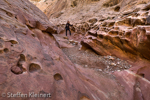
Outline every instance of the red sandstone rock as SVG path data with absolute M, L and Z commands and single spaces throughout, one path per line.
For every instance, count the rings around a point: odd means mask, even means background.
M 11 66 L 11 71 L 15 74 L 22 74 L 23 72 L 21 68 L 13 66 L 12 68 Z
M 51 98 L 12 98 L 8 98 L 11 100 L 17 100 L 15 99 L 24 100 L 24 99 L 31 100 L 39 100 L 43 99 L 54 100 L 118 100 L 135 100 L 145 98 L 143 99 L 150 100 L 149 91 L 150 82 L 144 78 L 149 79 L 149 75 L 147 70 L 149 66 L 141 68 L 142 63 L 137 67 L 142 69 L 136 70 L 139 75 L 143 76 L 144 72 L 145 78 L 140 77 L 136 74 L 130 71 L 119 71 L 112 74 L 101 73 L 91 68 L 84 68 L 81 66 L 73 64 L 57 45 L 57 41 L 52 34 L 58 32 L 49 21 L 43 13 L 27 0 L 0 0 L 1 7 L 0 12 L 1 12 L 0 31 L 1 42 L 0 63 L 0 94 L 9 92 L 14 93 L 20 92 L 26 94 L 30 92 L 39 93 L 51 93 Z M 140 45 L 141 41 L 140 40 L 148 41 L 149 37 L 147 34 L 147 38 L 141 38 L 146 35 L 142 33 L 142 29 L 134 29 L 135 32 L 140 31 L 139 37 L 131 38 L 123 38 L 117 34 L 117 35 L 106 34 L 106 32 L 102 32 L 97 33 L 99 37 L 96 37 L 92 35 L 87 38 L 83 39 L 82 44 L 87 45 L 94 49 L 98 53 L 102 55 L 113 55 L 129 60 L 129 59 L 138 61 L 136 57 L 139 53 L 146 58 L 149 58 L 149 55 L 146 56 L 144 52 L 139 49 L 139 48 L 144 46 Z M 17 68 L 23 68 L 24 72 L 17 75 L 10 71 L 12 66 L 17 66 L 12 68 L 13 71 L 19 73 L 21 70 Z M 119 3 L 121 1 L 115 1 L 113 2 L 106 2 L 111 6 Z M 102 68 L 106 65 L 102 63 L 103 64 L 99 64 L 98 68 Z M 9 100 L 1 95 L 0 100 Z M 138 47 L 138 51 L 132 54 L 136 49 Z M 143 42 L 147 45 L 149 42 Z M 108 32 L 112 29 L 107 29 Z M 141 55 L 137 56 L 142 58 Z M 61 3 L 64 1 L 60 1 L 60 5 Z M 57 10 L 59 11 L 61 7 Z M 133 36 L 135 34 L 133 31 Z M 143 47 L 147 48 L 146 46 Z M 148 63 L 145 64 L 149 65 Z

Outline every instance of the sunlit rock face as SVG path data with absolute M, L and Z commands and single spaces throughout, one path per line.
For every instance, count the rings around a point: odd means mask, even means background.
M 78 23 L 83 22 L 89 20 L 89 18 L 95 17 L 98 18 L 116 16 L 117 18 L 119 14 L 120 16 L 120 12 L 122 13 L 129 10 L 142 7 L 140 6 L 146 4 L 150 1 L 148 0 L 113 0 L 114 1 L 110 0 L 41 0 L 40 2 L 36 2 L 36 6 L 43 11 L 54 24 L 62 24 L 69 20 L 73 23 Z

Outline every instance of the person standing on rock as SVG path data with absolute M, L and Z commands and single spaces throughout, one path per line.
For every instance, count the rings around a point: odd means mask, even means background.
M 66 37 L 67 35 L 67 31 L 69 31 L 71 37 L 71 32 L 69 26 L 74 26 L 72 25 L 71 25 L 69 21 L 68 20 L 65 27 L 66 31 Z

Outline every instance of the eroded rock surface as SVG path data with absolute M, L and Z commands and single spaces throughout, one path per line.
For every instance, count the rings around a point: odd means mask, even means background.
M 17 97 L 8 98 L 7 96 L 1 95 L 0 100 L 26 100 L 65 100 L 127 100 L 134 100 L 141 99 L 150 100 L 149 91 L 150 82 L 142 76 L 148 78 L 149 74 L 142 73 L 149 67 L 145 67 L 138 70 L 139 76 L 131 71 L 127 70 L 104 73 L 98 70 L 99 68 L 104 66 L 103 61 L 101 64 L 97 63 L 94 65 L 99 64 L 98 69 L 87 67 L 85 68 L 78 64 L 74 64 L 64 53 L 61 49 L 61 46 L 68 47 L 57 42 L 61 39 L 56 38 L 58 32 L 63 32 L 63 29 L 60 28 L 59 30 L 51 24 L 46 16 L 37 8 L 27 0 L 1 0 L 0 3 L 0 67 L 0 94 L 5 93 L 11 93 L 15 94 L 19 92 L 26 94 L 30 92 L 34 92 L 35 94 L 42 93 L 51 93 L 51 98 L 32 98 L 28 96 L 23 98 Z M 86 32 L 91 27 L 86 23 L 80 23 L 76 25 L 78 26 Z M 74 35 L 73 40 L 77 37 L 88 36 L 88 34 L 85 35 L 82 31 L 78 30 L 74 30 L 77 28 L 73 28 L 74 32 L 81 32 L 81 35 Z M 91 30 L 91 35 L 94 34 L 93 36 L 89 37 L 93 42 L 93 38 L 97 41 L 97 30 L 93 34 Z M 110 60 L 113 60 L 113 56 L 109 56 L 108 60 L 112 66 L 115 66 L 115 60 L 111 62 Z M 96 24 L 98 20 L 93 19 L 89 21 L 91 26 Z M 85 39 L 83 39 L 83 44 L 86 44 Z M 96 2 L 99 0 L 92 0 L 92 2 Z M 73 7 L 77 5 L 74 1 Z M 110 27 L 115 23 L 111 22 Z M 119 2 L 114 2 L 111 6 Z M 78 40 L 77 38 L 78 43 L 79 43 L 82 38 Z M 71 41 L 71 45 L 75 42 Z M 142 64 L 145 62 L 141 61 L 140 63 Z M 146 6 L 145 10 L 149 9 Z M 64 1 L 58 0 L 62 3 Z M 96 26 L 95 29 L 100 28 Z M 86 29 L 82 28 L 86 26 Z M 33 0 L 38 1 L 40 0 Z M 75 45 L 81 45 L 77 44 Z
M 87 68 L 97 70 L 98 72 L 102 72 L 110 74 L 111 71 L 113 74 L 122 86 L 122 85 L 126 87 L 125 91 L 129 91 L 127 90 L 133 88 L 128 96 L 130 100 L 138 100 L 149 99 L 149 95 L 144 95 L 146 90 L 142 91 L 145 86 L 142 86 L 143 85 L 149 83 L 150 79 L 149 75 L 150 57 L 149 53 L 150 45 L 149 35 L 150 23 L 150 5 L 149 0 L 113 0 L 115 1 L 109 0 L 79 0 L 81 1 L 75 0 L 69 0 L 63 1 L 55 0 L 51 3 L 50 0 L 43 2 L 37 2 L 36 6 L 40 8 L 57 27 L 57 32 L 61 35 L 55 36 L 57 38 L 64 33 L 64 29 L 66 21 L 69 20 L 75 26 L 71 27 L 73 34 L 70 40 L 72 39 L 79 42 L 78 47 L 71 44 L 73 47 L 70 46 L 70 41 L 67 46 L 67 40 L 56 40 L 57 42 L 72 62 L 78 66 L 82 66 L 83 68 Z M 80 50 L 91 50 L 98 54 L 98 58 L 96 55 L 92 56 L 89 54 L 77 52 L 76 47 Z M 126 61 L 128 63 L 123 63 L 117 59 L 122 59 L 122 61 Z M 144 77 L 144 81 L 142 83 L 140 77 Z M 86 95 L 81 98 L 89 99 Z M 128 80 L 133 84 L 124 82 Z M 96 60 L 100 58 L 106 60 Z M 48 5 L 43 7 L 43 4 Z M 75 54 L 71 52 L 74 50 Z M 104 97 L 100 99 L 105 100 Z M 52 11 L 51 8 L 55 8 Z M 98 66 L 99 63 L 102 66 Z M 150 87 L 149 85 L 145 85 L 148 87 Z M 126 100 L 123 97 L 122 100 Z
M 128 61 L 133 66 L 130 70 L 148 79 L 149 81 L 149 78 L 145 76 L 147 72 L 145 71 L 146 72 L 143 71 L 150 63 L 149 64 L 150 57 L 148 51 L 149 53 L 149 27 L 150 27 L 148 23 L 149 19 L 149 13 L 147 13 L 147 15 L 142 16 L 145 11 L 145 6 L 146 8 L 148 4 L 145 4 L 145 5 L 141 7 L 141 9 L 136 10 L 134 14 L 131 14 L 121 15 L 122 19 L 109 19 L 102 21 L 100 25 L 99 24 L 98 29 L 91 29 L 87 32 L 85 37 L 84 38 L 81 42 L 83 46 L 87 46 L 91 48 L 97 53 L 100 55 L 112 55 Z M 139 74 L 138 70 L 142 70 L 143 73 L 144 74 Z
M 81 40 L 81 45 L 93 49 L 97 54 L 105 56 L 110 55 L 112 55 L 120 58 L 125 60 L 129 60 L 129 63 L 133 65 L 138 67 L 132 69 L 133 72 L 134 70 L 137 74 L 137 71 L 140 67 L 149 66 L 149 61 L 150 57 L 149 52 L 149 19 L 150 21 L 149 15 L 150 5 L 148 0 L 140 1 L 142 0 L 113 0 L 115 1 L 107 0 L 100 0 L 102 1 L 96 0 L 82 0 L 78 1 L 76 0 L 64 1 L 54 0 L 52 4 L 49 0 L 48 0 L 44 2 L 37 2 L 37 7 L 39 7 L 54 23 L 54 24 L 58 26 L 58 33 L 63 33 L 64 31 L 63 29 L 67 20 L 70 20 L 71 23 L 73 23 L 72 32 L 74 32 L 74 39 L 81 38 L 77 41 L 80 42 Z M 52 8 L 58 7 L 57 6 L 57 4 L 62 4 L 57 9 L 49 10 Z M 43 8 L 42 4 L 46 4 L 47 2 L 47 7 Z M 79 37 L 84 37 L 84 40 L 83 38 Z

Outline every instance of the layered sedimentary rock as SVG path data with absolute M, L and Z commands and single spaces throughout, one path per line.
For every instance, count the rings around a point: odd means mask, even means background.
M 51 24 L 46 16 L 37 8 L 27 0 L 1 0 L 0 3 L 0 66 L 0 100 L 37 100 L 92 100 L 134 100 L 141 99 L 149 100 L 150 98 L 149 94 L 150 90 L 149 88 L 150 82 L 144 78 L 141 77 L 145 71 L 147 67 L 143 68 L 138 72 L 141 76 L 136 75 L 136 74 L 129 70 L 123 71 L 117 71 L 112 74 L 103 74 L 96 70 L 88 68 L 84 68 L 79 65 L 73 64 L 58 46 L 53 34 L 55 34 L 58 32 L 57 27 L 55 27 Z M 50 92 L 51 96 L 47 96 L 47 98 L 42 97 L 40 98 L 35 95 L 38 94 L 49 94 Z M 20 93 L 25 95 L 21 97 L 19 94 Z M 13 94 L 10 96 L 11 92 Z M 99 65 L 100 67 L 103 65 Z
M 142 4 L 142 7 L 139 3 L 139 6 L 141 6 L 141 8 L 136 8 L 129 11 L 124 12 L 123 15 L 119 16 L 120 18 L 118 19 L 114 17 L 113 19 L 106 19 L 103 21 L 101 21 L 101 23 L 99 26 L 89 30 L 82 42 L 83 45 L 87 45 L 90 47 L 99 54 L 102 55 L 111 55 L 116 56 L 120 58 L 128 60 L 134 67 L 130 68 L 132 69 L 129 69 L 140 75 L 144 77 L 149 80 L 149 76 L 148 72 L 149 67 L 148 67 L 150 63 L 149 62 L 150 58 L 149 51 L 149 46 L 150 42 L 149 37 L 149 27 L 150 29 L 149 22 L 149 4 Z M 95 26 L 97 26 L 96 23 Z M 145 70 L 145 71 L 142 70 L 146 69 Z
M 36 4 L 49 18 L 51 20 L 55 23 L 54 24 L 58 26 L 58 28 L 57 32 L 59 33 L 63 33 L 64 27 L 66 21 L 69 20 L 75 25 L 72 29 L 73 33 L 74 31 L 77 35 L 81 33 L 84 38 L 81 42 L 82 45 L 87 46 L 93 49 L 97 54 L 102 55 L 113 55 L 123 59 L 128 60 L 132 65 L 136 66 L 136 73 L 138 73 L 137 70 L 141 68 L 138 67 L 144 67 L 149 65 L 150 56 L 149 53 L 149 19 L 150 21 L 149 13 L 150 5 L 148 0 L 140 1 L 142 0 L 113 0 L 115 1 L 107 0 L 82 0 L 78 1 L 78 0 L 63 1 L 55 0 L 51 3 L 52 1 L 48 0 L 46 1 L 42 1 Z M 47 4 L 47 7 L 43 8 L 42 4 Z M 143 60 L 144 61 L 140 62 L 142 58 Z M 145 64 L 145 66 L 143 62 L 147 62 Z
M 109 0 L 79 0 L 81 1 L 75 0 L 63 1 L 55 0 L 52 4 L 49 0 L 44 2 L 40 2 L 36 4 L 48 17 L 54 24 L 58 26 L 57 31 L 59 33 L 64 33 L 64 29 L 66 21 L 70 19 L 70 22 L 74 24 L 72 31 L 75 35 L 79 37 L 84 36 L 79 40 L 83 48 L 84 47 L 91 48 L 96 54 L 103 56 L 109 55 L 118 57 L 125 60 L 133 66 L 125 71 L 117 72 L 117 71 L 113 74 L 122 86 L 126 88 L 125 91 L 130 90 L 130 96 L 128 93 L 128 99 L 133 100 L 145 100 L 143 99 L 149 100 L 149 94 L 143 94 L 147 92 L 147 90 L 143 90 L 150 87 L 149 84 L 150 79 L 149 74 L 150 59 L 149 50 L 150 46 L 149 34 L 150 28 L 149 23 L 150 25 L 150 19 L 149 15 L 150 7 L 149 0 L 113 0 L 115 1 Z M 144 84 L 139 77 L 143 77 L 145 81 Z M 42 8 L 42 4 L 48 5 Z M 126 83 L 127 81 L 132 83 L 132 86 L 130 83 Z M 105 100 L 104 97 L 100 99 Z M 126 100 L 123 97 L 122 100 Z
M 80 23 L 88 20 L 93 17 L 98 18 L 104 18 L 116 16 L 117 18 L 117 16 L 122 14 L 122 12 L 127 11 L 134 8 L 138 7 L 140 8 L 139 4 L 145 4 L 149 2 L 149 0 L 113 0 L 114 1 L 110 0 L 41 0 L 40 2 L 36 2 L 35 5 L 42 10 L 55 25 L 63 24 L 68 20 L 69 20 L 73 23 Z M 33 0 L 29 0 L 31 1 Z

